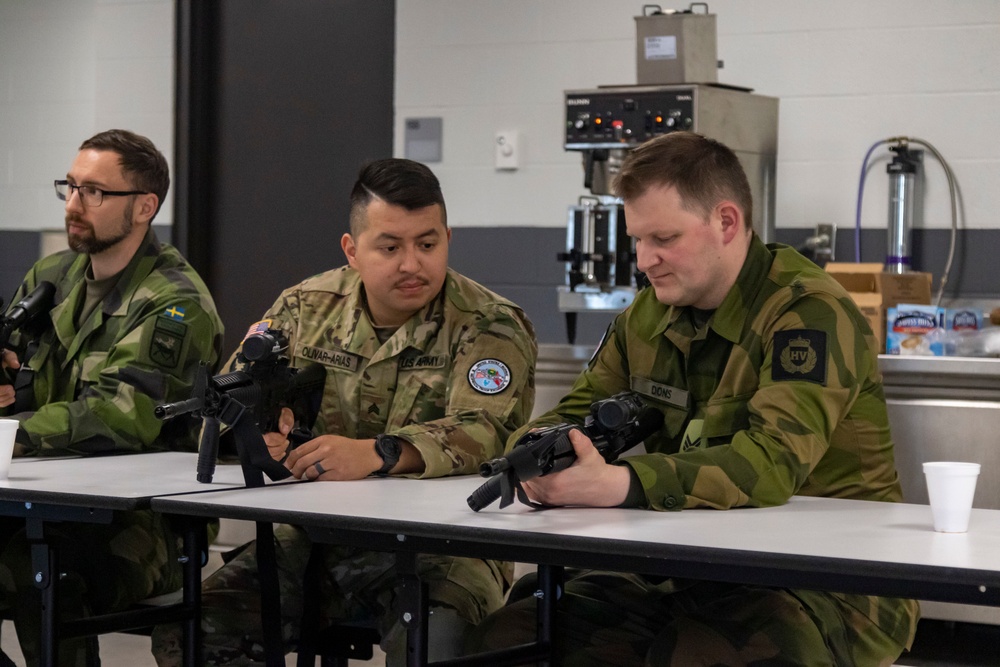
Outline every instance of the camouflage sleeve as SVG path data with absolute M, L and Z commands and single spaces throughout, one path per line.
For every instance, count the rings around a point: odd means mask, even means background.
M 206 310 L 201 301 L 160 292 L 127 317 L 134 322 L 122 325 L 120 337 L 107 349 L 81 351 L 79 390 L 75 400 L 51 402 L 33 412 L 16 415 L 30 441 L 22 443 L 26 455 L 50 455 L 131 452 L 165 448 L 152 446 L 160 434 L 163 423 L 154 417 L 154 406 L 189 398 L 199 364 L 204 361 L 213 368 L 218 361 L 222 327 L 215 313 Z M 164 313 L 171 308 L 184 309 L 183 321 L 173 320 Z
M 431 477 L 476 473 L 481 462 L 499 456 L 509 435 L 529 419 L 534 403 L 534 372 L 537 353 L 537 346 L 530 323 L 517 312 L 504 305 L 479 318 L 461 337 L 455 346 L 449 376 L 441 379 L 447 382 L 445 416 L 439 419 L 409 425 L 392 434 L 411 442 L 419 451 L 426 467 L 419 477 Z M 499 361 L 507 368 L 507 385 L 495 392 L 483 391 L 474 385 L 475 368 L 490 372 L 490 365 L 479 363 L 490 360 Z
M 798 490 L 827 451 L 833 432 L 858 400 L 862 383 L 876 371 L 876 359 L 858 322 L 852 316 L 850 306 L 827 294 L 811 294 L 797 300 L 774 317 L 761 335 L 763 359 L 759 372 L 759 386 L 753 395 L 713 401 L 705 409 L 714 412 L 714 423 L 749 423 L 749 427 L 735 432 L 708 434 L 722 443 L 672 454 L 647 454 L 626 459 L 643 484 L 650 507 L 661 510 L 702 507 L 721 508 L 776 505 L 784 503 Z M 789 354 L 807 354 L 810 349 L 813 355 L 805 360 L 809 373 L 789 373 Z

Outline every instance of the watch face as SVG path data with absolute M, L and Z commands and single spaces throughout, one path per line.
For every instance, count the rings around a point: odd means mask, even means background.
M 389 456 L 398 457 L 401 450 L 401 446 L 397 438 L 393 436 L 384 435 L 380 435 L 377 440 L 376 445 L 376 449 L 380 455 L 384 457 Z
M 379 472 L 384 474 L 393 468 L 399 460 L 401 453 L 402 446 L 398 439 L 393 436 L 382 434 L 376 437 L 375 448 L 376 452 L 380 455 L 384 462 L 383 466 Z

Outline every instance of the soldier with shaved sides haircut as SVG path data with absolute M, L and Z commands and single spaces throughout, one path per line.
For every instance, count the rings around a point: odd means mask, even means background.
M 383 159 L 363 166 L 351 193 L 350 231 L 340 241 L 348 265 L 315 276 L 284 291 L 258 325 L 283 331 L 295 365 L 320 364 L 326 368 L 326 383 L 312 440 L 291 449 L 287 437 L 293 426 L 293 412 L 285 410 L 279 432 L 265 436 L 273 457 L 284 462 L 295 477 L 331 483 L 377 475 L 396 475 L 419 478 L 475 474 L 483 461 L 501 455 L 507 438 L 530 418 L 534 400 L 534 368 L 537 351 L 532 325 L 518 306 L 447 267 L 450 231 L 439 181 L 425 165 L 406 159 Z M 283 631 L 286 650 L 297 642 L 303 607 L 304 576 L 311 556 L 322 563 L 320 576 L 309 576 L 307 586 L 319 592 L 322 623 L 368 623 L 378 628 L 390 664 L 405 663 L 405 635 L 396 606 L 395 555 L 340 545 L 313 545 L 303 529 L 285 524 L 275 528 Z M 452 655 L 461 648 L 463 631 L 502 605 L 513 575 L 512 563 L 422 554 L 417 563 L 419 576 L 428 585 L 432 624 L 449 618 L 450 640 L 433 630 L 428 643 L 431 655 Z M 205 582 L 202 601 L 205 654 L 208 664 L 264 664 L 256 544 L 249 547 Z M 154 652 L 160 665 L 181 665 L 181 628 L 164 626 L 154 631 Z
M 877 358 L 878 341 L 848 294 L 824 271 L 786 245 L 766 245 L 752 232 L 750 186 L 736 155 L 721 143 L 690 132 L 675 132 L 650 140 L 626 156 L 615 187 L 624 204 L 627 230 L 636 243 L 637 265 L 649 281 L 630 307 L 614 319 L 593 359 L 558 406 L 511 436 L 509 447 L 529 428 L 568 422 L 582 424 L 592 403 L 630 389 L 663 412 L 664 427 L 644 441 L 646 452 L 607 464 L 581 430 L 570 432 L 577 460 L 566 470 L 523 483 L 530 499 L 550 505 L 632 508 L 667 512 L 781 505 L 794 494 L 891 502 L 902 500 Z M 588 571 L 570 577 L 558 605 L 557 656 L 566 665 L 766 665 L 865 666 L 890 665 L 912 642 L 918 618 L 918 603 L 910 600 Z M 532 640 L 535 630 L 534 581 L 517 582 L 506 607 L 479 625 L 472 642 L 478 648 L 500 648 Z

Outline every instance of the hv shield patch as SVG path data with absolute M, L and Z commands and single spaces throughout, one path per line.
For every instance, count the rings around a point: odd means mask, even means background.
M 803 380 L 820 384 L 825 386 L 827 371 L 827 335 L 824 331 L 803 329 L 776 332 L 773 339 L 772 376 L 773 381 Z
M 155 323 L 148 350 L 149 359 L 157 364 L 166 368 L 173 368 L 177 366 L 180 360 L 184 342 L 188 329 L 188 325 L 165 314 L 157 317 Z

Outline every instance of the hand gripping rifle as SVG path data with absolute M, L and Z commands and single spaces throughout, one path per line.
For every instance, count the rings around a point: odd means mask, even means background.
M 529 500 L 520 483 L 537 477 L 560 471 L 570 466 L 577 458 L 569 437 L 570 430 L 579 429 L 590 438 L 600 454 L 609 462 L 659 429 L 663 423 L 662 412 L 645 405 L 639 396 L 631 392 L 623 392 L 609 398 L 593 403 L 582 427 L 571 424 L 563 424 L 525 433 L 505 456 L 485 462 L 480 466 L 480 475 L 491 478 L 478 488 L 467 500 L 471 509 L 479 511 L 500 497 L 500 509 L 512 504 L 515 492 L 522 503 L 538 508 L 543 506 Z
M 32 323 L 42 312 L 47 312 L 52 309 L 56 289 L 52 282 L 42 281 L 34 289 L 15 304 L 11 306 L 7 312 L 0 315 L 0 350 L 6 348 L 12 335 L 15 331 Z
M 197 467 L 197 480 L 209 484 L 213 479 L 219 447 L 220 423 L 230 427 L 226 434 L 234 437 L 247 486 L 259 486 L 263 484 L 262 472 L 274 481 L 290 476 L 290 471 L 270 456 L 262 434 L 278 430 L 278 421 L 283 407 L 294 407 L 321 394 L 325 383 L 325 368 L 315 364 L 301 369 L 289 366 L 289 359 L 285 354 L 289 343 L 279 330 L 269 329 L 248 335 L 237 358 L 246 369 L 218 375 L 209 379 L 206 365 L 200 367 L 190 399 L 156 407 L 154 413 L 157 418 L 166 419 L 189 413 L 204 420 Z M 311 433 L 303 429 L 296 429 L 288 436 L 293 446 L 312 438 Z M 310 417 L 316 416 L 313 408 Z

